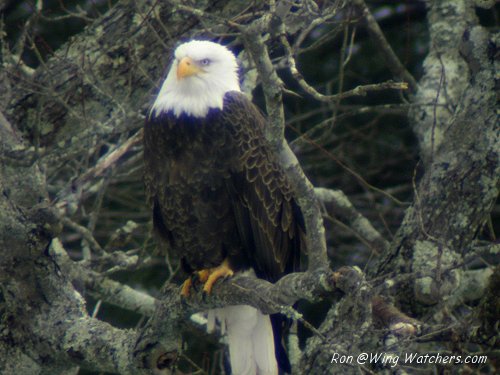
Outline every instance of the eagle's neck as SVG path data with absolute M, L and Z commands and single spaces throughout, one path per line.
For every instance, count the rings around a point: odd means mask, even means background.
M 218 77 L 192 77 L 182 80 L 178 80 L 174 72 L 171 70 L 163 84 L 151 110 L 151 116 L 156 117 L 163 113 L 172 112 L 174 116 L 178 117 L 183 114 L 199 118 L 206 117 L 210 109 L 223 109 L 224 95 L 230 91 L 240 91 L 239 83 L 236 74 L 234 79 L 221 79 Z

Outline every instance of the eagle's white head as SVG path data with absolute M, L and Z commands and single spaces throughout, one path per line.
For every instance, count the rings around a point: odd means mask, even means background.
M 181 45 L 175 50 L 173 63 L 152 108 L 152 116 L 157 116 L 163 112 L 172 111 L 176 117 L 183 113 L 197 117 L 204 117 L 212 107 L 222 109 L 224 95 L 229 91 L 240 91 L 237 62 L 234 54 L 223 45 L 208 41 L 194 40 Z

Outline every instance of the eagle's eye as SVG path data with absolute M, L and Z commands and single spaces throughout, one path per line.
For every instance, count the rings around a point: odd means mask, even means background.
M 200 59 L 200 63 L 202 66 L 206 66 L 210 65 L 211 61 L 211 60 L 206 58 L 201 60 Z

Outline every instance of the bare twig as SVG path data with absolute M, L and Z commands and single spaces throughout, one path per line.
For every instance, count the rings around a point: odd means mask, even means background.
M 368 219 L 367 219 L 357 211 L 344 193 L 339 190 L 333 190 L 321 188 L 315 188 L 316 195 L 322 202 L 334 204 L 334 213 L 346 219 L 349 223 L 352 229 L 362 237 L 371 247 L 375 249 L 377 253 L 382 253 L 389 248 L 389 243 L 372 225 Z
M 369 10 L 364 0 L 354 0 L 353 2 L 355 5 L 361 12 L 367 23 L 368 31 L 373 38 L 384 55 L 389 68 L 394 76 L 402 79 L 407 82 L 412 92 L 417 91 L 417 83 L 414 77 L 408 72 L 394 52 L 384 35 L 377 22 Z
M 354 96 L 364 96 L 368 93 L 374 91 L 380 91 L 389 89 L 400 90 L 404 90 L 408 89 L 408 84 L 405 82 L 399 82 L 389 81 L 381 83 L 359 86 L 353 89 L 334 95 L 325 95 L 320 93 L 306 82 L 304 78 L 297 68 L 292 49 L 285 35 L 282 35 L 280 39 L 282 44 L 285 48 L 289 68 L 292 75 L 299 85 L 305 91 L 318 101 L 327 102 L 333 102 L 335 103 L 342 99 Z
M 96 254 L 103 254 L 104 251 L 100 245 L 95 239 L 91 231 L 85 227 L 73 221 L 66 217 L 62 217 L 61 220 L 64 225 L 80 234 L 84 240 L 88 242 L 89 245 Z
M 78 204 L 83 190 L 88 188 L 90 183 L 96 178 L 100 177 L 107 170 L 114 166 L 123 155 L 136 145 L 142 141 L 143 132 L 142 129 L 121 145 L 117 147 L 112 151 L 102 157 L 95 167 L 89 169 L 75 181 L 74 181 L 58 195 L 56 206 L 59 210 L 66 210 L 70 204 Z
M 91 295 L 106 302 L 130 311 L 134 311 L 149 316 L 153 314 L 155 307 L 155 299 L 148 294 L 134 289 L 124 284 L 120 283 L 92 270 L 81 262 L 76 262 L 70 259 L 59 239 L 54 239 L 51 244 L 50 252 L 58 262 L 58 264 L 74 282 L 84 286 Z

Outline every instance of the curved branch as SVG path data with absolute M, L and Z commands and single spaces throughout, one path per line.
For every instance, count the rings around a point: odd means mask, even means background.
M 354 96 L 366 96 L 369 92 L 386 90 L 390 89 L 395 90 L 408 90 L 408 83 L 404 82 L 400 82 L 388 81 L 380 83 L 358 86 L 353 89 L 332 95 L 323 95 L 306 82 L 303 76 L 297 68 L 292 48 L 289 43 L 285 35 L 283 35 L 279 38 L 282 44 L 285 48 L 287 61 L 290 72 L 301 88 L 315 99 L 322 102 L 330 102 L 335 103 L 340 101 L 340 100 Z

